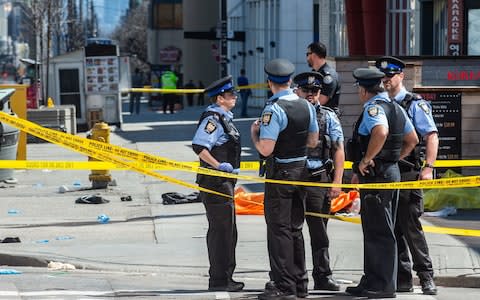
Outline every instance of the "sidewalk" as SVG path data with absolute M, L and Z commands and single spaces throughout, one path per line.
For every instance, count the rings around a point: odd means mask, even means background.
M 111 171 L 118 185 L 102 190 L 59 193 L 58 188 L 63 185 L 73 188 L 73 186 L 89 187 L 88 170 L 16 170 L 15 177 L 19 180 L 17 185 L 1 184 L 0 217 L 0 239 L 7 237 L 19 237 L 22 243 L 0 244 L 0 265 L 18 266 L 23 265 L 45 267 L 48 261 L 56 261 L 73 264 L 83 269 L 142 272 L 162 272 L 166 274 L 185 274 L 190 280 L 207 284 L 208 262 L 205 241 L 207 222 L 202 204 L 163 205 L 161 195 L 166 192 L 177 192 L 189 194 L 192 190 L 129 171 Z M 171 116 L 145 110 L 145 103 L 139 116 L 124 115 L 122 130 L 113 130 L 110 143 L 181 161 L 192 161 L 196 159 L 189 143 L 202 108 L 190 107 Z M 437 284 L 446 286 L 480 287 L 480 254 L 452 236 L 439 234 L 426 234 L 434 265 Z M 246 282 L 248 288 L 262 289 L 268 278 L 269 267 L 266 240 L 266 230 L 263 216 L 238 216 L 239 239 L 237 249 L 237 266 L 235 278 Z M 332 220 L 329 225 L 331 264 L 335 278 L 346 282 L 359 280 L 362 273 L 363 263 L 363 248 L 361 226 L 354 224 Z M 55 145 L 45 144 L 27 144 L 28 160 L 51 160 L 84 161 L 86 157 Z M 256 154 L 251 148 L 248 131 L 253 118 L 236 120 L 244 137 L 242 153 L 245 160 L 256 160 Z M 74 204 L 77 197 L 97 193 L 111 202 L 104 204 Z M 173 171 L 161 173 L 193 184 L 195 174 Z M 311 270 L 308 230 L 304 229 L 307 254 L 307 267 Z M 108 224 L 99 224 L 96 217 L 103 213 L 111 217 Z M 134 201 L 122 202 L 119 197 L 130 195 Z M 243 172 L 254 176 L 256 172 Z

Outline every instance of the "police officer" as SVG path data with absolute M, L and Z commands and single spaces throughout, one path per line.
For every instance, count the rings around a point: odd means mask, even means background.
M 418 141 L 415 131 L 404 110 L 397 104 L 389 99 L 387 94 L 380 85 L 384 74 L 376 69 L 360 68 L 353 71 L 353 75 L 358 85 L 358 93 L 363 107 L 363 111 L 356 123 L 352 138 L 347 145 L 347 159 L 354 161 L 352 183 L 367 183 L 396 182 L 400 181 L 400 174 L 398 164 L 399 159 L 411 151 Z M 355 296 L 365 296 L 369 298 L 396 298 L 397 254 L 396 241 L 394 233 L 395 214 L 398 197 L 398 190 L 385 189 L 381 190 L 374 190 L 360 189 L 362 230 L 364 235 L 364 274 L 358 286 L 346 288 L 346 292 Z
M 269 98 L 262 112 L 261 119 L 254 122 L 251 127 L 251 137 L 257 151 L 267 159 L 266 174 L 267 179 L 302 181 L 306 178 L 306 167 L 307 147 L 315 147 L 318 142 L 318 126 L 316 119 L 314 107 L 305 100 L 298 97 L 290 88 L 294 65 L 286 59 L 275 59 L 268 62 L 264 68 L 267 75 L 267 81 L 273 96 Z M 305 193 L 303 188 L 293 185 L 265 183 L 265 192 L 264 209 L 267 228 L 268 250 L 271 270 L 270 275 L 271 281 L 266 284 L 264 292 L 257 297 L 261 299 L 296 299 L 296 295 L 300 297 L 307 297 L 306 284 L 308 280 L 306 273 L 304 243 L 302 232 L 305 206 Z
M 418 134 L 422 139 L 421 143 L 416 146 L 414 151 L 402 161 L 400 161 L 401 181 L 408 181 L 432 179 L 433 165 L 437 157 L 438 145 L 438 131 L 433 118 L 430 104 L 419 95 L 408 92 L 403 85 L 405 63 L 394 57 L 385 56 L 380 58 L 376 61 L 376 67 L 385 74 L 382 82 L 390 97 L 404 107 Z M 419 219 L 423 212 L 423 193 L 421 189 L 409 190 L 402 189 L 400 192 L 397 219 L 395 226 L 395 232 L 397 240 L 398 260 L 397 292 L 413 292 L 412 265 L 409 255 L 409 248 L 412 257 L 413 268 L 417 273 L 424 294 L 437 295 L 437 290 L 433 278 L 433 271 L 432 262 L 421 223 Z M 421 153 L 424 146 L 426 153 Z
M 335 69 L 326 62 L 326 57 L 327 53 L 326 46 L 320 42 L 315 42 L 308 45 L 306 55 L 307 62 L 312 71 L 319 72 L 322 76 L 322 87 L 320 95 L 320 104 L 334 109 L 337 114 L 340 115 L 339 104 L 340 92 L 341 86 L 338 74 Z
M 209 272 L 209 291 L 239 291 L 243 289 L 245 283 L 234 281 L 232 277 L 236 265 L 235 252 L 237 241 L 237 232 L 235 210 L 233 198 L 235 179 L 197 174 L 197 180 L 198 186 L 233 196 L 229 198 L 201 191 L 199 196 L 205 207 L 209 226 L 207 234 L 207 246 L 210 265 Z M 209 168 L 231 173 L 239 173 L 241 145 L 239 132 L 233 123 L 233 115 L 231 111 L 235 105 L 237 98 L 232 81 L 232 76 L 228 76 L 215 81 L 204 90 L 210 98 L 212 104 L 207 107 L 200 118 L 196 132 L 192 142 L 193 151 L 199 156 L 201 167 Z
M 319 129 L 319 144 L 313 149 L 308 149 L 307 167 L 309 171 L 308 181 L 317 182 L 332 182 L 338 184 L 342 183 L 345 156 L 343 143 L 344 139 L 343 132 L 339 119 L 333 110 L 320 104 L 319 100 L 323 77 L 319 72 L 304 72 L 294 77 L 294 82 L 297 86 L 296 92 L 299 97 L 307 99 L 315 107 Z M 332 279 L 332 272 L 329 265 L 329 241 L 326 229 L 328 219 L 324 219 L 313 216 L 307 215 L 306 219 L 309 230 L 312 250 L 314 289 L 338 291 L 341 287 Z M 323 188 L 315 187 L 306 187 L 306 212 L 330 214 L 330 200 L 338 196 L 341 191 L 341 187 L 333 187 L 328 190 Z

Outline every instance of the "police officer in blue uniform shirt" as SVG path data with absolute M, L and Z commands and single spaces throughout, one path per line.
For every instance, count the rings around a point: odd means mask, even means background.
M 245 283 L 234 281 L 232 277 L 236 265 L 235 252 L 237 241 L 237 232 L 235 210 L 233 198 L 235 179 L 197 174 L 197 183 L 201 187 L 232 196 L 229 198 L 201 191 L 199 196 L 205 207 L 208 221 L 207 244 L 210 265 L 209 272 L 209 291 L 239 291 L 243 289 Z M 193 151 L 199 156 L 201 167 L 208 168 L 230 173 L 238 173 L 240 165 L 240 154 L 241 150 L 240 135 L 233 122 L 233 115 L 231 111 L 235 105 L 238 96 L 234 90 L 231 76 L 227 76 L 216 81 L 206 88 L 205 92 L 210 98 L 212 104 L 207 107 L 200 118 L 196 132 L 192 142 Z
M 420 143 L 410 155 L 406 157 L 403 164 L 400 161 L 401 181 L 408 181 L 433 179 L 433 165 L 436 159 L 438 150 L 438 131 L 433 118 L 430 104 L 419 95 L 408 92 L 403 85 L 405 63 L 394 57 L 386 56 L 379 58 L 376 62 L 376 67 L 385 74 L 383 81 L 384 87 L 388 91 L 389 97 L 404 107 L 417 132 L 418 136 L 422 138 Z M 398 260 L 397 292 L 413 292 L 412 265 L 409 255 L 409 248 L 412 257 L 413 269 L 418 274 L 423 294 L 437 295 L 437 289 L 433 280 L 433 267 L 422 226 L 419 219 L 423 212 L 423 191 L 419 189 L 409 190 L 401 189 L 400 194 L 395 233 L 397 238 Z M 424 154 L 422 148 L 425 148 Z
M 320 95 L 320 104 L 331 108 L 339 115 L 341 114 L 339 108 L 339 102 L 341 86 L 338 74 L 335 69 L 326 62 L 327 51 L 325 45 L 320 42 L 315 42 L 308 45 L 306 55 L 307 62 L 313 71 L 319 72 L 322 76 L 322 89 Z
M 318 126 L 314 107 L 305 100 L 298 97 L 290 88 L 294 65 L 286 59 L 275 59 L 268 62 L 264 68 L 267 75 L 267 81 L 273 96 L 269 98 L 262 112 L 261 118 L 253 123 L 251 127 L 251 136 L 254 146 L 260 154 L 267 158 L 266 169 L 266 178 L 290 181 L 303 181 L 306 177 L 306 170 L 307 147 L 315 147 L 318 142 Z M 264 210 L 267 229 L 267 236 L 268 250 L 271 270 L 270 275 L 271 281 L 266 284 L 265 291 L 258 296 L 259 299 L 281 299 L 288 300 L 307 296 L 306 284 L 308 280 L 306 273 L 304 245 L 302 230 L 304 220 L 305 202 L 305 193 L 304 188 L 292 185 L 265 183 Z
M 347 160 L 354 161 L 352 183 L 369 183 L 396 182 L 400 181 L 400 174 L 398 161 L 411 151 L 418 142 L 416 133 L 404 110 L 397 104 L 391 101 L 381 85 L 381 80 L 385 74 L 375 69 L 360 68 L 353 71 L 353 75 L 357 82 L 359 97 L 363 106 L 363 111 L 356 123 L 352 138 L 347 144 Z M 361 189 L 361 216 L 364 239 L 364 274 L 358 286 L 346 288 L 346 292 L 355 296 L 365 296 L 369 298 L 396 298 L 397 259 L 397 250 L 394 232 L 395 217 L 398 197 L 398 190 L 385 189 L 381 190 L 375 190 Z
M 340 122 L 335 112 L 330 108 L 321 105 L 319 100 L 323 77 L 319 72 L 305 72 L 294 76 L 294 82 L 297 86 L 295 91 L 299 97 L 306 99 L 315 107 L 319 129 L 319 142 L 316 148 L 308 149 L 307 167 L 309 171 L 308 181 L 317 182 L 332 182 L 336 184 L 342 184 L 345 157 L 344 150 L 344 136 Z M 332 277 L 328 248 L 329 240 L 326 229 L 328 219 L 324 219 L 314 216 L 307 215 L 306 219 L 309 230 L 312 250 L 314 289 L 338 291 L 340 287 Z M 333 187 L 329 189 L 318 187 L 306 187 L 306 212 L 330 214 L 330 199 L 337 198 L 341 191 L 341 187 Z

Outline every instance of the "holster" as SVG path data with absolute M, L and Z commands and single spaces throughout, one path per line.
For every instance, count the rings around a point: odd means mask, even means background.
M 264 177 L 267 172 L 267 168 L 269 167 L 270 164 L 270 168 L 273 168 L 273 157 L 265 157 L 261 155 L 260 154 L 259 165 L 259 177 Z M 270 173 L 271 175 L 271 172 Z
M 367 177 L 374 177 L 376 176 L 376 172 L 375 167 L 371 166 L 368 166 L 367 169 L 368 173 L 364 174 L 366 175 L 361 175 L 360 171 L 359 170 L 359 162 L 354 162 L 352 165 L 352 171 L 358 175 L 360 176 Z
M 308 169 L 310 177 L 320 177 L 325 174 L 327 177 L 330 176 L 333 169 L 333 160 L 331 159 L 326 159 L 321 167 L 316 169 Z
M 360 144 L 356 139 L 351 138 L 347 141 L 346 146 L 346 159 L 349 161 L 355 162 L 359 162 L 362 158 L 363 156 L 361 151 Z

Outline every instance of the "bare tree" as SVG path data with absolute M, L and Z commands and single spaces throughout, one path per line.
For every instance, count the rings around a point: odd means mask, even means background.
M 111 38 L 118 41 L 121 53 L 127 53 L 132 56 L 136 56 L 137 61 L 131 62 L 144 70 L 147 60 L 147 37 L 148 1 L 144 1 L 138 5 L 132 5 L 113 32 Z
M 79 49 L 84 46 L 85 42 L 84 43 L 84 38 L 85 34 L 83 29 L 82 12 L 81 7 L 82 9 L 82 3 L 80 0 L 80 11 L 77 11 L 77 0 L 68 0 L 67 7 L 67 24 L 66 47 L 66 51 L 69 52 Z

